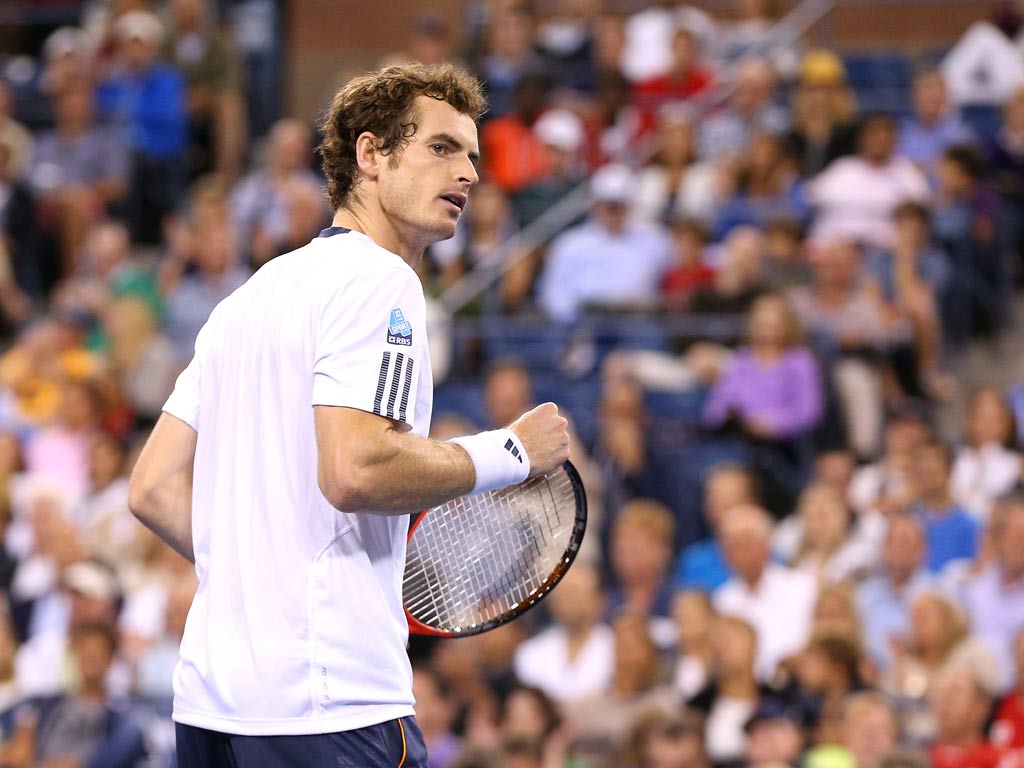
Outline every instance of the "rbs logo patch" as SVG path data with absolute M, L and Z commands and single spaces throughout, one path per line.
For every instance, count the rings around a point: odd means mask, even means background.
M 398 308 L 391 310 L 388 328 L 387 343 L 403 346 L 412 346 L 412 331 L 411 324 L 404 317 L 403 312 Z

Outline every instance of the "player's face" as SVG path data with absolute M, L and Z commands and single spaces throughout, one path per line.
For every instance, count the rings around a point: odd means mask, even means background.
M 422 96 L 416 99 L 416 133 L 394 163 L 386 162 L 382 164 L 379 177 L 381 206 L 389 219 L 405 238 L 422 247 L 452 237 L 467 201 L 470 188 L 479 180 L 474 164 L 479 154 L 477 130 L 474 120 L 445 102 Z

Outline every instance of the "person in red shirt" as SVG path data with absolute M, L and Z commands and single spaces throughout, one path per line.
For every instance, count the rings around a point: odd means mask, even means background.
M 669 101 L 677 101 L 690 99 L 710 88 L 714 80 L 713 73 L 701 63 L 699 37 L 687 27 L 680 27 L 675 34 L 672 45 L 672 67 L 667 73 L 639 83 L 634 87 L 634 99 L 637 106 L 653 121 L 654 114 L 661 105 Z
M 1014 646 L 1014 658 L 1017 671 L 1017 678 L 1015 688 L 1007 694 L 998 705 L 995 718 L 990 730 L 991 739 L 993 743 L 1004 749 L 1024 750 L 1024 630 L 1016 636 Z
M 678 310 L 684 309 L 692 295 L 698 290 L 710 287 L 714 279 L 715 270 L 705 262 L 705 251 L 708 235 L 706 227 L 698 221 L 682 219 L 673 221 L 671 227 L 674 247 L 672 264 L 662 279 L 661 287 L 663 298 L 668 308 Z
M 992 704 L 988 695 L 982 690 L 974 673 L 969 666 L 954 666 L 935 678 L 930 697 L 937 724 L 937 736 L 930 750 L 930 757 L 933 768 L 999 768 L 1005 751 L 987 741 L 984 726 Z
M 523 75 L 515 87 L 513 94 L 514 108 L 512 112 L 487 122 L 481 130 L 481 142 L 486 165 L 485 169 L 494 183 L 507 193 L 515 193 L 545 176 L 548 171 L 548 160 L 543 143 L 533 130 L 534 125 L 545 108 L 551 79 L 545 73 L 532 72 Z

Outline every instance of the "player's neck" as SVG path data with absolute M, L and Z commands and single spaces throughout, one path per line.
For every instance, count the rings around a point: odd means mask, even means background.
M 365 235 L 381 247 L 397 255 L 415 269 L 421 260 L 425 247 L 418 243 L 410 242 L 379 208 L 370 207 L 356 202 L 350 207 L 338 207 L 331 225 L 347 228 Z

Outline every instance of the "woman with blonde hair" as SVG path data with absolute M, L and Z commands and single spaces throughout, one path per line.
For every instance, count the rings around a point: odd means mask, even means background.
M 855 101 L 851 90 L 847 84 L 845 68 L 839 58 L 829 51 L 820 49 L 808 52 L 801 63 L 799 82 L 794 92 L 792 108 L 793 126 L 787 138 L 790 151 L 797 160 L 801 176 L 807 178 L 815 175 L 838 157 L 855 153 L 856 148 Z
M 998 693 L 1001 684 L 994 655 L 979 638 L 970 634 L 967 621 L 957 606 L 935 589 L 920 592 L 911 605 L 909 636 L 894 639 L 894 662 L 882 683 L 883 690 L 896 701 L 904 731 L 915 745 L 925 743 L 934 736 L 935 724 L 927 696 L 934 680 L 951 667 L 964 666 L 972 670 L 981 686 L 991 695 Z

